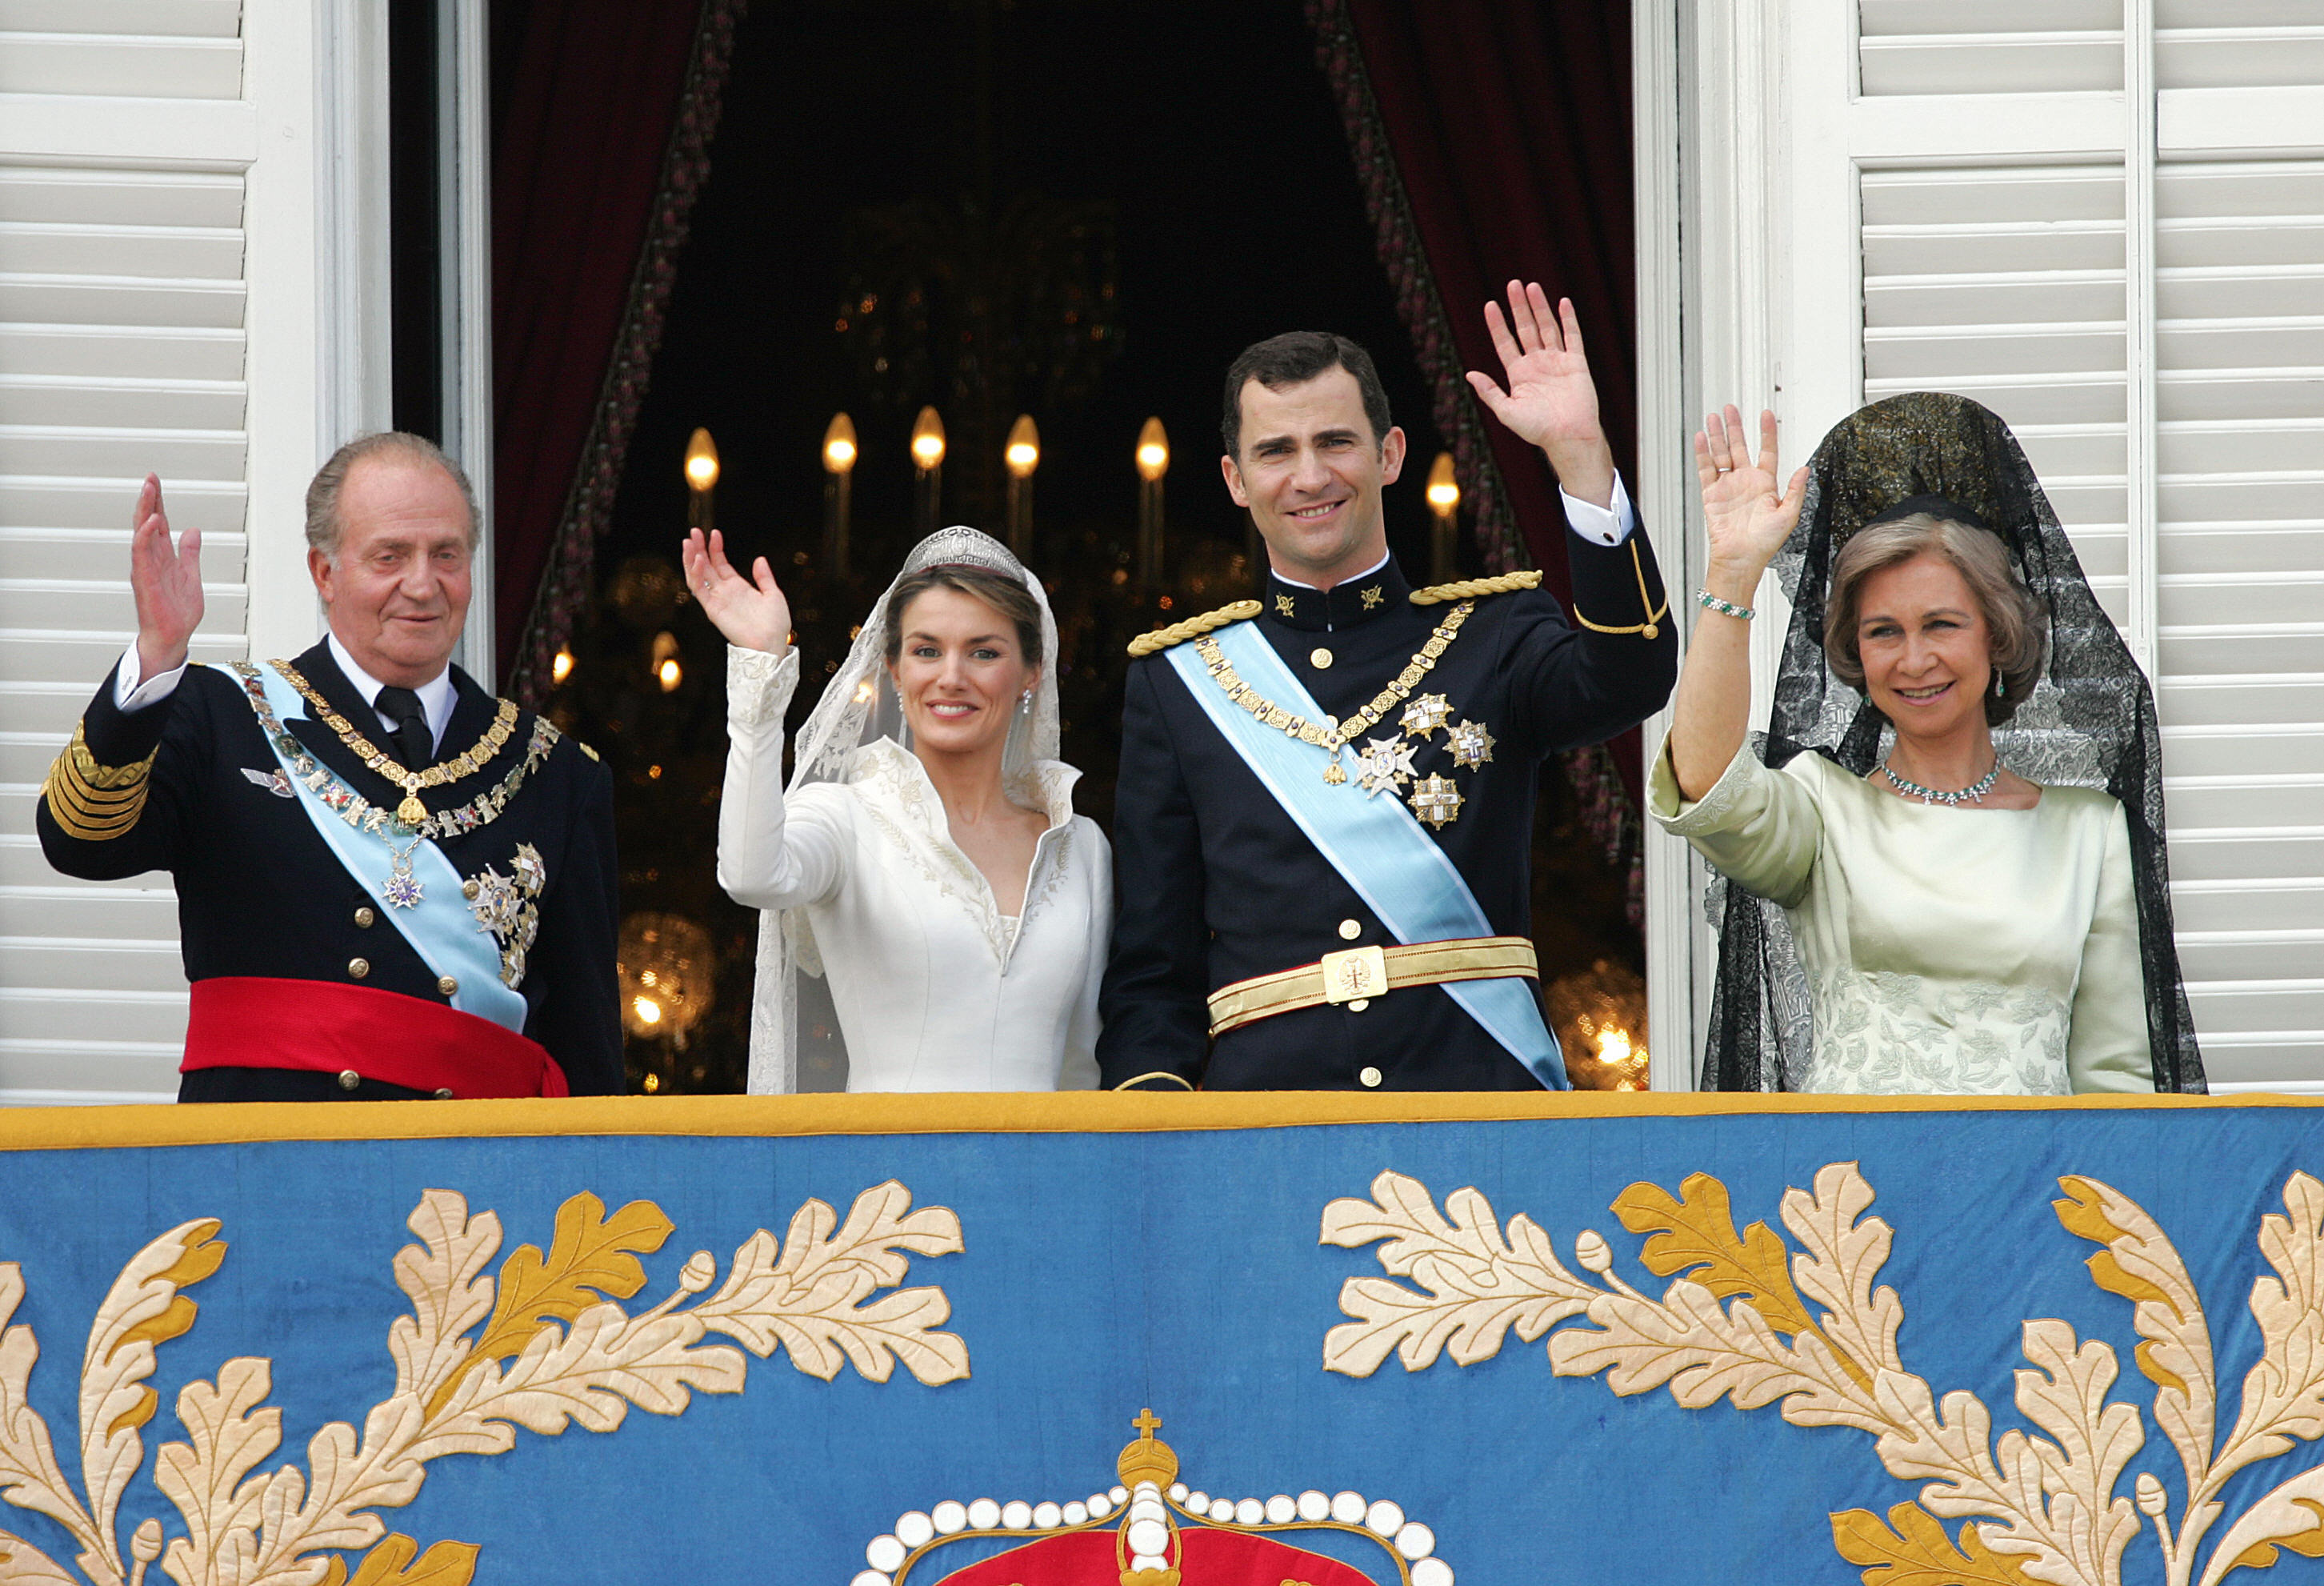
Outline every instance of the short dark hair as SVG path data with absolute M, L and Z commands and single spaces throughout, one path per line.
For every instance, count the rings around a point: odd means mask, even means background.
M 1014 626 L 1027 665 L 1038 668 L 1043 662 L 1039 606 L 1024 584 L 1000 571 L 972 564 L 939 564 L 900 578 L 890 597 L 886 612 L 885 659 L 891 666 L 899 659 L 905 615 L 915 600 L 929 590 L 941 587 L 963 594 L 987 604 Z
M 1271 391 L 1306 383 L 1336 367 L 1346 369 L 1356 379 L 1375 447 L 1382 442 L 1393 424 L 1388 398 L 1371 357 L 1361 346 L 1344 337 L 1324 332 L 1288 332 L 1248 346 L 1230 366 L 1225 383 L 1222 431 L 1226 455 L 1239 458 L 1241 424 L 1240 396 L 1245 385 L 1254 380 Z

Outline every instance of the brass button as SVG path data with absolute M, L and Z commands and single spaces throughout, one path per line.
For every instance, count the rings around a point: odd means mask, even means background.
M 353 919 L 355 926 L 364 928 L 369 928 L 375 923 L 376 916 L 374 909 L 366 906 L 359 908 L 354 913 Z
M 458 981 L 454 977 L 449 975 L 440 976 L 437 983 L 439 992 L 447 997 L 453 996 L 458 991 Z
M 1340 937 L 1344 940 L 1353 941 L 1359 937 L 1361 932 L 1361 927 L 1359 921 L 1352 918 L 1347 918 L 1339 923 L 1338 931 Z
M 462 890 L 465 898 L 473 900 L 478 897 L 480 890 L 480 884 L 476 880 L 469 879 L 463 883 Z
M 454 1099 L 454 1093 L 452 1089 L 447 1087 L 437 1089 L 434 1093 L 435 1099 L 441 1100 L 447 1100 Z
M 347 972 L 352 978 L 359 980 L 365 978 L 370 972 L 371 967 L 367 960 L 362 957 L 355 957 L 348 962 Z
M 1368 1065 L 1360 1071 L 1358 1077 L 1360 1083 L 1367 1088 L 1377 1088 L 1380 1086 L 1384 1077 L 1379 1067 Z
M 1353 1013 L 1359 1013 L 1367 1010 L 1370 1005 L 1370 999 L 1355 999 L 1343 1005 L 1348 1011 Z
M 1326 648 L 1318 647 L 1311 651 L 1309 659 L 1312 667 L 1317 669 L 1328 669 L 1333 663 L 1334 658 L 1332 651 Z
M 362 1083 L 360 1074 L 351 1069 L 340 1073 L 337 1077 L 337 1083 L 343 1090 L 351 1092 L 356 1090 Z

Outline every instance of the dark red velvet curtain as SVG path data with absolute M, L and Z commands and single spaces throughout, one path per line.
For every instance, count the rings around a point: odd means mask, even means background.
M 715 51 L 708 119 L 715 123 L 715 86 L 737 5 L 720 0 L 534 0 L 495 33 L 501 89 L 493 177 L 496 630 L 503 678 L 528 695 L 541 666 L 521 651 L 563 637 L 572 596 L 586 591 L 593 493 L 609 498 L 659 330 L 655 244 L 684 232 L 684 200 L 691 198 L 681 146 L 701 122 L 705 49 Z
M 1635 343 L 1628 0 L 1342 0 L 1417 240 L 1462 367 L 1499 373 L 1480 310 L 1513 278 L 1541 281 L 1552 299 L 1571 297 L 1581 318 L 1609 432 L 1626 474 L 1634 461 Z M 1555 532 L 1561 521 L 1553 477 L 1537 452 L 1489 422 L 1486 431 L 1517 525 L 1544 567 L 1562 568 Z
M 1468 368 L 1499 373 L 1481 311 L 1512 278 L 1540 281 L 1552 299 L 1572 298 L 1583 330 L 1608 432 L 1626 478 L 1635 477 L 1635 330 L 1628 0 L 1306 0 L 1322 64 L 1338 98 L 1387 270 L 1434 399 L 1435 423 L 1452 449 L 1484 560 L 1495 570 L 1533 562 L 1562 599 L 1569 598 L 1556 483 L 1541 455 L 1482 414 L 1462 376 Z M 1567 770 L 1609 857 L 1633 867 L 1633 917 L 1637 916 L 1636 816 L 1642 776 L 1637 733 L 1572 758 Z

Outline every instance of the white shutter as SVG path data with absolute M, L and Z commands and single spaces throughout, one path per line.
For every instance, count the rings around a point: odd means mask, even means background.
M 244 90 L 239 6 L 231 0 L 0 0 L 0 1102 L 140 1100 L 172 1095 L 186 1015 L 173 895 L 164 874 L 105 886 L 70 881 L 47 868 L 33 832 L 39 783 L 96 686 L 135 632 L 127 574 L 128 519 L 144 472 L 161 474 L 174 523 L 203 528 L 208 612 L 193 655 L 214 663 L 245 652 L 244 533 L 249 462 L 245 434 L 244 189 L 249 121 L 194 103 L 237 99 Z
M 1775 392 L 1793 459 L 1861 401 L 1919 388 L 1975 396 L 2009 421 L 2037 468 L 2103 601 L 2157 682 L 2181 961 L 2214 1087 L 2324 1090 L 2324 5 L 2305 0 L 1693 0 L 1698 30 L 1693 325 L 1701 327 L 1692 372 L 1703 403 Z M 1754 658 L 1764 682 L 1775 655 L 1765 633 Z
M 2155 75 L 2161 93 L 2154 192 L 2155 406 L 2159 457 L 2158 637 L 2174 881 L 2182 958 L 2208 1065 L 2221 1087 L 2324 1089 L 2324 10 L 2310 0 L 2161 0 L 2156 16 Z

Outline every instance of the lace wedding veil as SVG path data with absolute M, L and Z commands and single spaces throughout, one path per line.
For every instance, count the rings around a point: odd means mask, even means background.
M 887 665 L 889 604 L 901 581 L 929 567 L 962 564 L 989 568 L 1022 582 L 1038 607 L 1043 665 L 1031 708 L 1014 716 L 1003 756 L 1003 785 L 1019 802 L 1039 802 L 1031 789 L 1033 767 L 1060 755 L 1056 626 L 1045 590 L 1004 545 L 974 529 L 954 525 L 922 539 L 864 619 L 845 659 L 830 679 L 794 744 L 794 768 L 785 788 L 788 796 L 816 781 L 849 782 L 860 748 L 884 738 L 910 749 L 910 738 Z M 752 1093 L 845 1089 L 845 1043 L 822 980 L 824 967 L 805 908 L 762 911 L 752 1011 L 748 1088 Z

